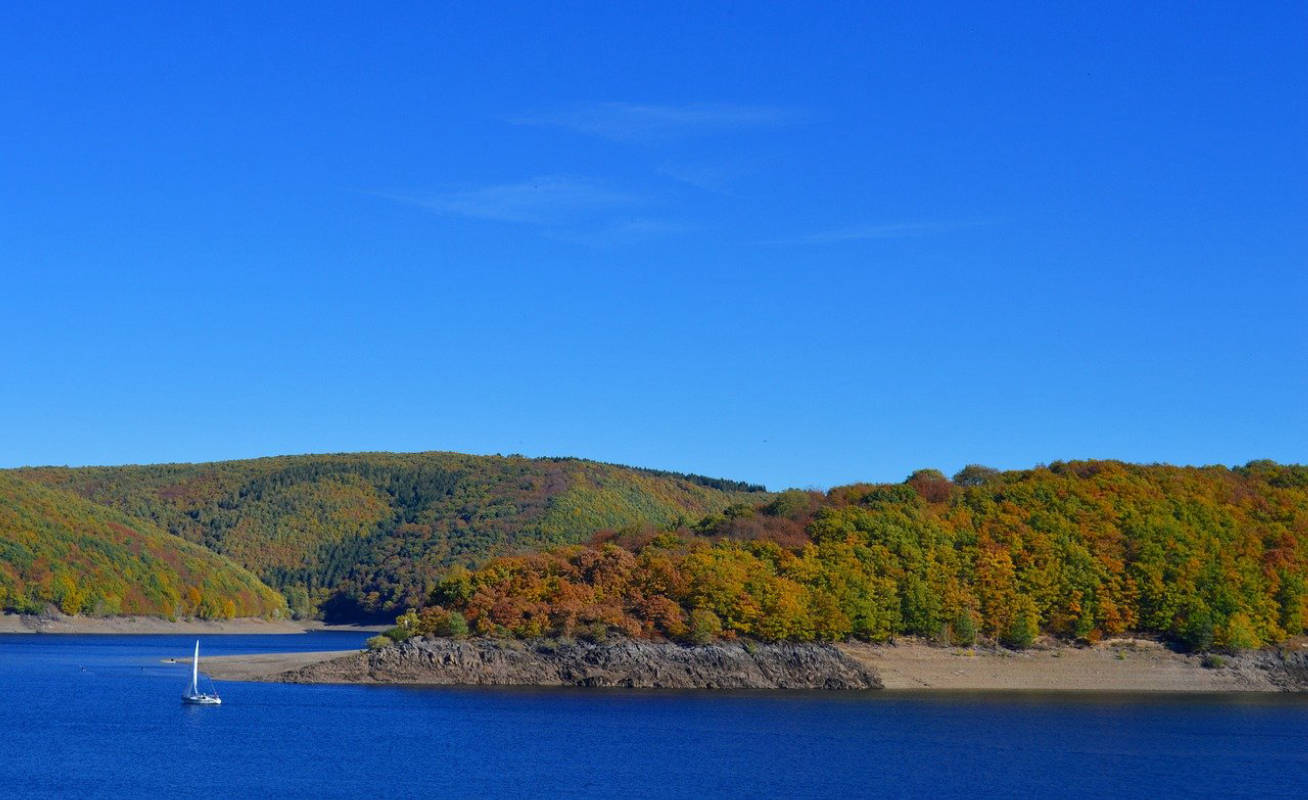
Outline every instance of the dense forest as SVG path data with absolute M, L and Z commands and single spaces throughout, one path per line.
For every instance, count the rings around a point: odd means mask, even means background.
M 393 637 L 415 634 L 603 637 L 611 634 L 699 641 L 742 636 L 768 640 L 887 640 L 906 633 L 960 644 L 984 639 L 1024 648 L 1040 633 L 1084 641 L 1130 632 L 1158 635 L 1195 650 L 1249 648 L 1303 634 L 1308 615 L 1308 467 L 1255 462 L 1241 468 L 1181 468 L 1088 460 L 1007 473 L 971 466 L 949 479 L 935 470 L 918 471 L 903 484 L 843 486 L 826 493 L 792 491 L 729 507 L 690 526 L 601 534 L 586 545 L 493 560 L 474 572 L 455 567 L 435 588 L 421 612 L 404 616 Z
M 1131 632 L 1159 635 L 1194 649 L 1252 647 L 1303 634 L 1308 616 L 1308 468 L 1255 461 L 1241 468 L 1142 466 L 1103 461 L 1069 462 L 1014 473 L 969 466 L 951 479 L 933 470 L 917 471 L 902 484 L 854 485 L 821 492 L 769 493 L 749 484 L 582 461 L 428 453 L 285 457 L 209 464 L 90 468 L 32 468 L 0 472 L 0 609 L 31 612 L 53 605 L 69 613 L 220 617 L 286 614 L 280 589 L 296 615 L 346 619 L 403 617 L 398 637 L 411 633 L 602 637 L 615 634 L 695 641 L 742 636 L 768 640 L 887 640 L 906 633 L 959 644 L 984 639 L 1021 647 L 1042 633 L 1079 641 Z
M 453 565 L 474 566 L 495 555 L 520 553 L 564 543 L 585 541 L 597 529 L 637 526 L 676 527 L 736 504 L 770 496 L 759 486 L 699 476 L 617 466 L 569 458 L 539 459 L 436 453 L 404 454 L 364 453 L 283 457 L 202 464 L 72 468 L 25 468 L 7 473 L 109 507 L 229 558 L 285 594 L 295 616 L 324 615 L 333 620 L 388 619 L 422 601 L 442 574 Z
M 177 539 L 147 523 L 71 495 L 0 473 L 0 610 L 36 614 L 53 605 L 66 614 L 143 615 L 215 619 L 255 616 L 277 617 L 286 614 L 284 599 L 247 571 L 197 545 Z

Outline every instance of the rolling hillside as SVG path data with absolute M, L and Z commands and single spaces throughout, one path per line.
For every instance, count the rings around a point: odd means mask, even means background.
M 166 534 L 152 524 L 69 494 L 0 473 L 0 610 L 36 614 L 53 604 L 66 614 L 186 616 L 214 619 L 256 616 L 285 616 L 284 599 L 247 571 L 200 546 Z
M 25 468 L 8 474 L 63 491 L 153 525 L 233 560 L 285 594 L 297 616 L 322 612 L 333 619 L 385 618 L 420 602 L 446 568 L 454 564 L 476 565 L 488 557 L 588 539 L 596 530 L 685 525 L 737 503 L 754 504 L 767 495 L 760 486 L 572 459 L 539 459 L 435 453 L 404 454 L 366 453 L 314 456 L 298 456 L 200 464 L 73 468 Z

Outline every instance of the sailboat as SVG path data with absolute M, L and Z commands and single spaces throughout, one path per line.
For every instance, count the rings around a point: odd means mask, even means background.
M 192 680 L 190 685 L 182 695 L 181 699 L 184 704 L 209 705 L 216 705 L 221 704 L 221 699 L 215 690 L 208 693 L 201 691 L 198 683 L 199 673 L 198 669 L 199 653 L 199 640 L 196 641 L 193 663 Z

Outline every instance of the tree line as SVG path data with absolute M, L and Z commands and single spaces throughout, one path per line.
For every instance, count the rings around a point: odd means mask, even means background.
M 736 637 L 796 641 L 858 639 L 877 642 L 908 634 L 964 645 L 983 639 L 1025 648 L 1041 633 L 1084 642 L 1131 632 L 1157 635 L 1194 650 L 1253 648 L 1303 634 L 1308 616 L 1308 468 L 1255 461 L 1241 468 L 1148 466 L 1082 460 L 1009 473 L 972 465 L 950 478 L 934 470 L 917 471 L 901 484 L 845 486 L 823 493 L 790 491 L 757 503 L 736 503 L 693 524 L 669 530 L 645 526 L 600 534 L 589 543 L 493 560 L 476 570 L 453 568 L 436 584 L 419 611 L 404 618 L 404 633 L 587 637 L 618 635 L 697 641 Z

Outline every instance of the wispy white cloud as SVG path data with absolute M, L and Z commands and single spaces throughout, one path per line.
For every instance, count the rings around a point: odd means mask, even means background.
M 553 230 L 547 234 L 550 238 L 591 247 L 604 248 L 631 245 L 698 230 L 697 226 L 678 221 L 653 218 L 637 218 L 625 220 L 620 220 L 597 228 L 583 229 Z
M 659 140 L 751 128 L 769 127 L 799 122 L 802 115 L 793 110 L 776 107 L 720 104 L 658 105 L 610 102 L 593 104 L 569 110 L 522 115 L 509 120 L 515 124 L 566 128 L 584 134 L 618 140 L 641 141 Z
M 565 225 L 594 214 L 641 202 L 641 197 L 615 189 L 592 179 L 555 175 L 539 177 L 526 181 L 424 195 L 382 194 L 390 199 L 413 204 L 438 214 L 488 220 L 538 225 Z
M 593 179 L 563 176 L 543 176 L 533 180 L 430 194 L 373 193 L 378 196 L 415 206 L 441 215 L 519 224 L 536 228 L 539 234 L 551 239 L 600 248 L 625 246 L 695 230 L 696 226 L 676 220 L 632 215 L 633 210 L 650 203 L 650 198 L 616 189 Z
M 725 160 L 716 162 L 666 162 L 658 168 L 660 173 L 677 181 L 702 190 L 722 194 L 730 194 L 733 185 L 742 178 L 754 171 L 754 167 L 738 160 Z
M 986 221 L 933 221 L 929 222 L 905 222 L 868 224 L 828 230 L 789 238 L 768 240 L 759 243 L 773 245 L 830 244 L 857 241 L 884 240 L 909 238 L 926 236 L 985 226 L 992 223 Z

